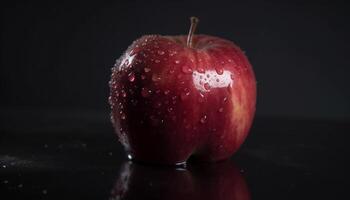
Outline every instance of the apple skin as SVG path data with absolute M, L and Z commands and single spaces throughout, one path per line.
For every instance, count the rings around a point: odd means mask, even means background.
M 140 161 L 163 164 L 179 164 L 187 161 L 190 156 L 203 161 L 217 161 L 229 158 L 241 145 L 245 139 L 252 124 L 255 112 L 256 96 L 256 82 L 254 73 L 250 63 L 240 48 L 230 41 L 213 36 L 203 35 L 194 35 L 192 48 L 186 46 L 187 36 L 172 36 L 146 35 L 135 41 L 117 61 L 112 70 L 109 101 L 111 108 L 111 120 L 120 141 L 131 158 Z
M 176 168 L 160 166 L 142 165 L 137 163 L 127 162 L 123 164 L 119 174 L 119 176 L 111 192 L 110 199 L 130 200 L 133 199 L 161 199 L 176 200 L 180 199 L 203 200 L 230 200 L 250 200 L 251 198 L 249 190 L 246 181 L 232 161 L 223 162 L 212 164 L 188 165 L 187 168 Z

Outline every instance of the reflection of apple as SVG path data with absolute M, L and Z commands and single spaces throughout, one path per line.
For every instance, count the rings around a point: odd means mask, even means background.
M 117 62 L 112 70 L 109 101 L 112 109 L 112 121 L 120 140 L 132 158 L 136 160 L 156 163 L 173 164 L 185 162 L 191 155 L 205 161 L 215 161 L 225 159 L 232 155 L 243 142 L 247 135 L 252 122 L 255 111 L 256 91 L 256 83 L 254 73 L 251 66 L 243 52 L 233 42 L 216 37 L 205 35 L 193 35 L 196 19 L 192 18 L 192 25 L 188 36 L 162 36 L 156 35 L 144 36 L 134 42 Z
M 250 195 L 244 179 L 231 161 L 230 161 L 213 164 L 189 165 L 187 169 L 177 169 L 169 167 L 159 167 L 143 165 L 127 162 L 123 166 L 120 172 L 119 177 L 111 193 L 111 199 L 123 199 L 127 200 L 136 199 L 190 199 L 194 200 L 198 199 L 203 200 L 224 200 L 228 199 L 241 200 L 250 200 Z

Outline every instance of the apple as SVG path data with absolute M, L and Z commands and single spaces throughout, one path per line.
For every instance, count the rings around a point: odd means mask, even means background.
M 250 200 L 250 194 L 246 182 L 246 181 L 232 161 L 210 164 L 204 164 L 188 165 L 186 169 L 178 169 L 169 167 L 159 166 L 142 165 L 135 163 L 127 162 L 123 164 L 119 174 L 119 176 L 111 192 L 110 199 L 128 200 L 129 199 L 173 199 L 212 200 L 217 199 L 224 200 L 228 199 L 243 200 Z
M 232 42 L 221 38 L 207 35 L 195 35 L 194 31 L 198 22 L 197 18 L 192 17 L 190 30 L 188 35 L 172 36 L 150 35 L 143 36 L 132 43 L 122 56 L 117 60 L 112 70 L 109 101 L 111 108 L 111 119 L 116 132 L 130 159 L 151 163 L 168 164 L 180 164 L 186 162 L 190 156 L 202 161 L 217 161 L 229 158 L 241 145 L 245 139 L 252 124 L 255 112 L 256 96 L 256 81 L 252 67 L 242 50 Z

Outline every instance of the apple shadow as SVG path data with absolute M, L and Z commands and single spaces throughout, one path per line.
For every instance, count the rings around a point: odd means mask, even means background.
M 180 167 L 176 168 L 167 166 L 162 166 L 146 165 L 138 163 L 134 163 L 130 161 L 123 163 L 117 180 L 111 192 L 110 199 L 121 199 L 125 200 L 140 199 L 183 199 L 220 200 L 230 199 L 241 200 L 250 200 L 250 194 L 244 177 L 240 173 L 232 160 L 216 163 L 191 163 L 184 167 Z

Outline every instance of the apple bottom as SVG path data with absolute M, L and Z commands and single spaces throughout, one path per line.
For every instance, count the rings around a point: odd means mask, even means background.
M 215 139 L 201 138 L 204 133 L 192 132 L 192 135 L 188 134 L 163 134 L 160 132 L 153 133 L 131 131 L 129 134 L 128 139 L 129 144 L 124 146 L 129 159 L 143 163 L 148 163 L 170 165 L 180 165 L 185 164 L 188 159 L 200 162 L 215 162 L 228 159 L 234 153 L 235 153 L 243 142 L 245 138 L 241 138 L 237 139 L 234 134 L 229 137 L 228 136 L 222 139 L 216 137 Z M 133 132 L 138 134 L 132 135 Z

